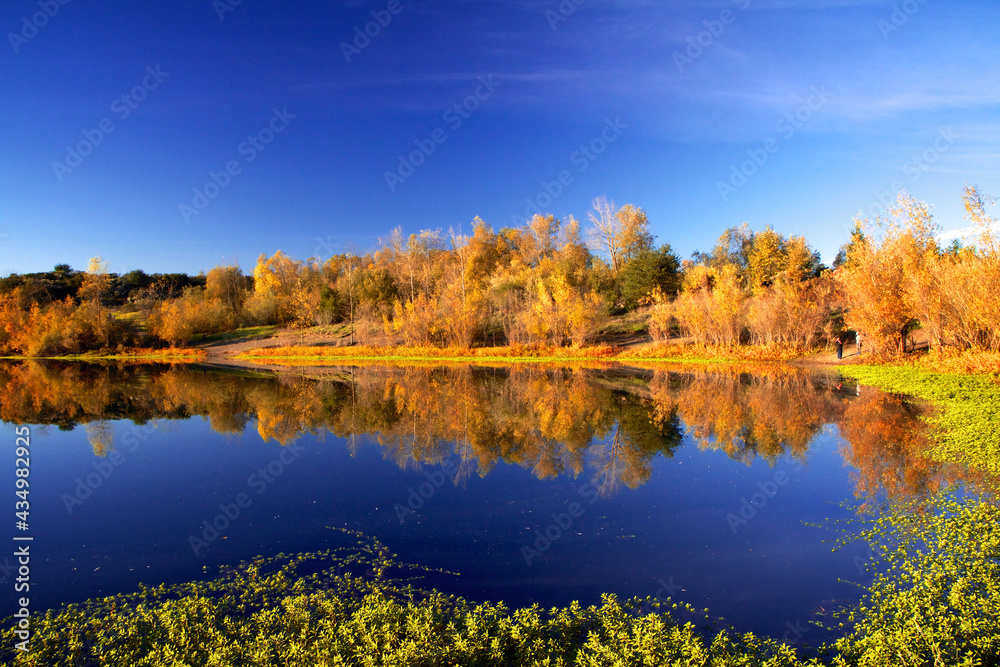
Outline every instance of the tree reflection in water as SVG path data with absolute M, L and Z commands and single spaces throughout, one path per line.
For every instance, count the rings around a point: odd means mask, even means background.
M 759 457 L 771 463 L 788 454 L 804 461 L 818 433 L 832 424 L 840 430 L 844 461 L 853 467 L 857 494 L 866 498 L 928 494 L 959 477 L 959 473 L 925 457 L 928 442 L 919 406 L 906 398 L 884 394 L 873 389 L 839 388 L 831 378 L 787 370 L 758 374 L 719 371 L 560 368 L 533 366 L 498 368 L 463 366 L 433 367 L 371 367 L 312 370 L 316 377 L 219 372 L 191 366 L 117 365 L 30 362 L 0 364 L 0 420 L 16 423 L 52 424 L 66 430 L 83 423 L 96 455 L 104 456 L 115 446 L 109 421 L 126 419 L 138 423 L 204 416 L 219 434 L 241 434 L 253 423 L 261 438 L 286 445 L 302 435 L 332 433 L 357 449 L 359 435 L 376 440 L 385 457 L 404 467 L 441 463 L 457 456 L 461 464 L 454 480 L 457 484 L 474 472 L 486 476 L 500 461 L 525 467 L 540 479 L 563 475 L 588 476 L 603 495 L 647 482 L 657 456 L 672 456 L 687 435 L 701 448 L 721 450 L 735 460 L 750 463 Z

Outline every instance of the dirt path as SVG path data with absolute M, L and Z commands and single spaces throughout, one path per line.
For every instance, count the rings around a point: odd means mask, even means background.
M 793 360 L 788 363 L 808 367 L 826 367 L 864 363 L 871 357 L 871 349 L 863 341 L 862 352 L 858 353 L 856 345 L 850 344 L 844 346 L 842 359 L 837 359 L 835 350 Z M 922 329 L 912 332 L 909 338 L 913 340 L 913 347 L 907 349 L 926 349 L 929 343 L 926 333 Z
M 237 369 L 256 372 L 304 375 L 318 378 L 335 375 L 343 371 L 319 367 L 291 367 L 250 362 L 236 359 L 237 355 L 256 348 L 263 348 L 293 346 L 341 346 L 344 340 L 328 336 L 309 335 L 283 330 L 272 336 L 196 344 L 192 347 L 204 350 L 208 356 L 199 364 L 220 369 Z
M 215 362 L 228 360 L 237 355 L 256 348 L 263 348 L 293 346 L 343 346 L 343 339 L 326 336 L 303 334 L 287 331 L 280 331 L 274 336 L 263 338 L 242 339 L 230 341 L 213 342 L 193 346 L 206 351 L 208 360 Z
M 207 356 L 204 363 L 215 366 L 288 372 L 288 366 L 271 366 L 238 360 L 233 358 L 242 353 L 257 348 L 296 346 L 320 346 L 343 347 L 349 342 L 345 338 L 283 330 L 270 337 L 207 343 L 194 346 L 207 352 Z M 837 366 L 864 363 L 870 358 L 871 350 L 865 346 L 860 354 L 853 343 L 844 346 L 842 359 L 838 359 L 834 350 L 792 360 L 787 363 L 800 367 L 827 370 Z M 644 334 L 620 334 L 606 337 L 596 343 L 614 345 L 623 349 L 641 348 L 653 344 L 652 338 Z M 922 329 L 911 333 L 916 349 L 926 348 L 929 342 Z M 673 339 L 670 343 L 681 344 L 691 339 Z
M 862 353 L 858 354 L 855 344 L 850 345 L 845 345 L 843 349 L 843 358 L 838 360 L 835 351 L 825 352 L 811 356 L 794 359 L 788 362 L 789 364 L 807 368 L 828 370 L 833 367 L 845 365 L 864 363 L 870 355 L 869 351 L 863 349 Z
M 207 354 L 207 360 L 213 362 L 231 361 L 233 357 L 247 351 L 258 348 L 265 348 L 295 346 L 320 346 L 343 347 L 348 345 L 348 338 L 336 337 L 283 330 L 270 337 L 237 340 L 197 344 L 192 347 L 204 350 Z M 611 335 L 596 342 L 596 344 L 608 344 L 624 349 L 630 349 L 649 345 L 654 342 L 650 336 L 640 333 Z

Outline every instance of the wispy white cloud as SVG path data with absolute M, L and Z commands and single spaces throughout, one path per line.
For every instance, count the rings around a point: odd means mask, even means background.
M 814 86 L 825 86 L 831 98 L 803 132 L 837 135 L 890 134 L 905 131 L 912 122 L 932 126 L 994 111 L 1000 104 L 1000 63 L 990 45 L 952 35 L 945 50 L 932 27 L 948 8 L 922 6 L 920 20 L 889 42 L 881 37 L 875 24 L 892 12 L 887 0 L 752 0 L 690 66 L 680 72 L 673 59 L 722 9 L 743 5 L 732 0 L 689 0 L 667 3 L 644 0 L 587 0 L 554 32 L 542 15 L 559 6 L 556 1 L 522 0 L 512 4 L 522 13 L 517 20 L 475 22 L 477 49 L 488 55 L 489 71 L 476 71 L 436 53 L 420 75 L 402 67 L 400 77 L 380 66 L 378 75 L 363 67 L 335 70 L 335 77 L 291 84 L 290 92 L 316 98 L 328 95 L 361 113 L 369 109 L 418 113 L 436 112 L 454 103 L 481 74 L 492 74 L 505 86 L 490 102 L 490 110 L 541 118 L 577 120 L 611 112 L 626 113 L 636 121 L 636 132 L 667 141 L 710 142 L 746 141 L 771 131 L 776 120 L 802 104 Z M 499 6 L 479 0 L 465 0 L 491 17 Z
M 962 228 L 943 232 L 937 236 L 938 241 L 942 243 L 950 243 L 955 240 L 959 241 L 964 245 L 974 245 L 978 243 L 982 233 L 982 229 L 976 226 L 970 226 Z M 987 228 L 995 235 L 1000 236 L 1000 221 L 998 221 Z

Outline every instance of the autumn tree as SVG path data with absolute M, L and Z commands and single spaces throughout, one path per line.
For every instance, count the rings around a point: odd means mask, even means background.
M 309 326 L 316 323 L 322 294 L 323 280 L 321 267 L 313 264 L 294 260 L 279 250 L 269 257 L 263 254 L 259 257 L 254 272 L 254 293 L 246 306 L 254 318 L 260 324 L 277 323 L 286 323 L 298 326 Z
M 525 261 L 531 266 L 536 266 L 538 262 L 547 257 L 551 257 L 557 248 L 560 234 L 561 221 L 550 214 L 545 215 L 537 214 L 528 222 L 527 229 L 530 233 L 525 234 L 524 238 L 531 241 L 524 256 Z
M 96 337 L 98 346 L 105 349 L 110 346 L 115 335 L 121 330 L 121 326 L 116 324 L 110 310 L 104 306 L 104 299 L 108 292 L 111 282 L 108 263 L 98 255 L 90 260 L 79 294 L 81 301 L 79 313 Z
M 300 269 L 300 265 L 282 252 L 278 250 L 270 257 L 264 254 L 259 256 L 253 272 L 254 284 L 254 291 L 247 304 L 248 311 L 255 322 L 259 324 L 271 324 L 288 322 L 294 317 L 293 294 Z
M 183 299 L 175 299 L 160 304 L 150 319 L 150 325 L 154 334 L 172 347 L 180 347 L 186 344 L 194 333 L 194 323 L 186 303 Z
M 719 269 L 698 265 L 689 266 L 685 272 L 682 292 L 674 302 L 672 312 L 683 332 L 701 342 L 722 345 L 734 345 L 740 343 L 745 326 L 746 306 L 746 297 L 736 265 L 728 264 Z
M 641 252 L 652 248 L 653 239 L 646 214 L 642 209 L 629 204 L 617 209 L 614 202 L 609 202 L 606 197 L 600 197 L 594 200 L 592 210 L 587 214 L 592 226 L 587 234 L 593 248 L 603 252 L 608 256 L 613 272 L 616 277 L 627 262 Z
M 401 291 L 412 300 L 415 296 L 414 281 L 414 264 L 412 254 L 403 235 L 401 226 L 394 227 L 388 236 L 379 238 L 379 258 L 388 268 L 396 285 L 401 287 L 406 286 Z
M 713 268 L 718 270 L 725 266 L 730 265 L 735 267 L 741 280 L 745 278 L 749 261 L 749 256 L 752 246 L 754 234 L 747 222 L 737 227 L 727 228 L 719 237 L 711 253 L 694 252 L 693 259 L 695 263 Z
M 772 284 L 777 275 L 787 268 L 787 259 L 786 239 L 769 225 L 764 231 L 752 234 L 746 256 L 746 284 L 752 290 L 757 292 Z
M 247 295 L 247 281 L 238 265 L 232 265 L 224 266 L 220 265 L 210 270 L 207 275 L 206 284 L 206 293 L 209 298 L 219 301 L 230 318 L 232 324 L 236 323 L 242 311 Z
M 996 296 L 1000 291 L 1000 221 L 988 214 L 987 208 L 996 203 L 995 199 L 984 194 L 976 187 L 966 186 L 962 192 L 967 217 L 972 223 L 975 249 L 961 253 L 955 279 L 964 288 L 959 291 L 960 299 L 956 299 L 956 306 L 961 308 L 965 333 L 964 337 L 967 344 L 1000 352 L 1000 300 Z
M 907 270 L 916 261 L 913 253 L 930 241 L 930 218 L 925 216 L 926 206 L 912 200 L 906 192 L 900 192 L 896 206 L 889 211 L 890 218 L 878 218 L 874 221 L 862 218 L 854 219 L 862 233 L 858 235 L 843 265 L 837 269 L 835 276 L 846 301 L 845 323 L 851 328 L 860 332 L 880 350 L 902 353 L 906 337 L 915 324 L 917 314 Z
M 811 349 L 824 339 L 832 337 L 829 327 L 838 304 L 837 288 L 829 271 L 814 278 L 802 279 L 800 270 L 788 269 L 774 276 L 769 286 L 757 290 L 748 300 L 746 322 L 753 343 L 770 346 L 777 346 L 805 350 Z
M 84 280 L 78 295 L 81 300 L 90 302 L 100 305 L 108 291 L 111 280 L 109 273 L 109 265 L 101 256 L 95 256 L 89 260 L 88 268 L 84 276 Z
M 325 308 L 332 318 L 342 314 L 349 324 L 350 338 L 350 344 L 354 345 L 354 311 L 357 287 L 358 264 L 360 260 L 355 254 L 349 252 L 330 257 L 322 266 L 321 272 L 324 283 L 324 290 L 321 294 L 321 307 Z

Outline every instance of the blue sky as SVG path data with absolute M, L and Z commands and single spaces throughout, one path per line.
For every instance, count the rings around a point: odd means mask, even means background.
M 959 193 L 966 182 L 1000 195 L 1000 35 L 1000 5 L 994 1 L 736 0 L 598 0 L 267 2 L 263 0 L 182 0 L 159 4 L 71 0 L 7 0 L 0 11 L 0 273 L 46 270 L 63 261 L 84 269 L 89 257 L 103 255 L 113 271 L 196 272 L 233 260 L 250 269 L 260 253 L 280 249 L 298 258 L 371 248 L 391 229 L 467 229 L 477 215 L 497 228 L 513 224 L 535 202 L 546 212 L 583 219 L 596 195 L 644 207 L 660 242 L 669 242 L 683 256 L 709 248 L 724 228 L 742 223 L 805 236 L 829 263 L 849 235 L 853 215 L 872 211 L 900 185 L 931 205 L 945 230 L 965 226 Z

